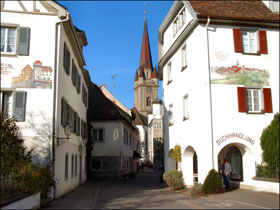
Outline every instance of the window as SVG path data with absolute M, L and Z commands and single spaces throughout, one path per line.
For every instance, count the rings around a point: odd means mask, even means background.
M 186 68 L 188 64 L 187 63 L 187 56 L 186 49 L 186 45 L 184 45 L 181 50 L 182 60 L 182 67 L 181 71 L 182 71 Z
M 10 117 L 8 118 L 14 117 L 16 121 L 21 122 L 25 121 L 26 107 L 26 103 L 27 93 L 25 92 L 16 91 L 16 92 L 11 91 L 7 91 L 5 92 L 1 92 L 1 110 L 4 114 L 5 117 Z
M 260 95 L 260 89 L 246 89 L 247 101 L 247 108 L 248 112 L 260 112 L 261 110 L 261 108 L 260 104 L 261 106 Z
M 131 146 L 132 145 L 131 138 L 131 133 L 129 133 L 129 145 Z
M 23 55 L 29 55 L 30 35 L 30 28 L 24 27 L 17 27 L 19 26 L 11 27 L 2 27 L 1 25 L 1 54 L 9 54 L 16 55 L 14 54 Z M 16 37 L 19 36 L 19 38 Z
M 68 179 L 68 154 L 66 154 L 65 157 L 65 179 Z
M 166 84 L 169 84 L 172 80 L 171 69 L 172 71 L 171 66 L 171 62 L 169 62 L 167 66 L 167 72 L 168 76 L 167 74 L 168 79 L 168 83 Z
M 69 74 L 70 76 L 70 52 L 68 48 L 67 47 L 66 42 L 64 42 L 64 50 L 63 65 L 64 69 L 68 76 Z
M 185 24 L 186 20 L 186 16 L 185 9 L 183 9 L 175 19 L 173 23 L 173 35 L 175 36 L 176 34 L 183 25 Z
M 76 132 L 77 136 L 80 136 L 80 118 L 78 114 L 76 112 Z
M 103 142 L 104 140 L 104 129 L 91 129 L 91 137 L 93 141 L 98 142 Z
M 151 106 L 151 98 L 149 97 L 147 97 L 146 101 L 146 105 L 147 107 Z
M 257 113 L 272 113 L 272 106 L 271 89 L 269 88 L 253 88 L 239 87 L 237 88 L 238 100 L 238 112 Z
M 75 86 L 76 77 L 77 69 L 73 58 L 72 61 L 72 70 L 71 79 L 74 86 Z
M 61 123 L 64 128 L 69 121 L 69 104 L 67 103 L 63 97 L 61 99 Z
M 157 128 L 161 128 L 161 123 L 155 123 L 154 127 Z
M 267 41 L 266 31 L 261 31 L 263 30 L 257 31 L 258 30 L 240 29 L 235 29 L 237 28 L 233 29 L 234 46 L 235 52 L 239 53 L 252 54 L 268 54 Z
M 87 100 L 88 97 L 87 92 L 85 88 L 84 84 L 82 84 L 82 100 L 86 107 L 87 107 L 87 102 L 88 98 Z
M 184 96 L 183 99 L 183 120 L 185 120 L 189 119 L 188 103 L 188 102 L 188 94 Z
M 257 45 L 257 32 L 249 31 L 242 31 L 242 38 L 243 52 L 246 53 L 257 53 L 258 46 Z
M 169 114 L 168 119 L 169 125 L 173 125 L 173 104 L 170 104 L 169 107 Z
M 74 155 L 72 155 L 71 158 L 71 177 L 75 176 L 74 175 Z
M 9 28 L 1 27 L 1 53 L 5 53 L 14 54 L 16 53 L 16 28 Z
M 77 171 L 78 165 L 77 167 L 78 162 L 77 159 L 77 155 L 75 155 L 75 176 L 79 175 L 78 174 L 78 169 Z
M 101 164 L 102 164 L 100 160 L 99 160 L 92 161 L 92 162 L 91 166 L 92 164 L 92 169 L 95 170 L 101 170 Z

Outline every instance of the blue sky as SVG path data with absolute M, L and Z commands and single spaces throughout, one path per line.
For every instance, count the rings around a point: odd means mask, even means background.
M 74 25 L 85 32 L 88 40 L 88 45 L 84 49 L 84 54 L 86 62 L 85 68 L 89 70 L 92 81 L 98 85 L 105 84 L 108 89 L 125 105 L 129 108 L 134 107 L 134 82 L 135 72 L 139 65 L 144 24 L 144 1 L 57 1 L 68 9 L 72 18 Z M 158 30 L 161 24 L 172 5 L 174 1 L 146 1 L 147 19 L 149 37 L 151 49 L 153 65 L 158 64 Z M 113 88 L 113 82 L 112 75 L 118 74 L 115 78 L 115 88 Z M 162 85 L 159 88 L 159 98 L 162 98 Z

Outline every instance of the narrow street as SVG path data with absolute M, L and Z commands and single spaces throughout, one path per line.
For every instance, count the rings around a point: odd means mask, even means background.
M 188 194 L 177 192 L 171 192 L 166 188 L 159 186 L 159 176 L 160 172 L 145 168 L 144 173 L 139 173 L 136 178 L 122 181 L 108 182 L 87 182 L 61 198 L 54 200 L 41 209 L 124 209 L 279 209 L 279 204 L 278 195 L 269 193 L 255 192 L 250 190 L 240 189 L 217 195 L 212 195 L 207 197 L 191 198 Z

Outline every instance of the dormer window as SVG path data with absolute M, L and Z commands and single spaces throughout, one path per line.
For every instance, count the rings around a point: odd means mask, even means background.
M 186 21 L 186 17 L 185 8 L 183 8 L 183 9 L 175 19 L 173 23 L 173 35 L 175 36 L 176 34 L 179 30 L 185 23 Z

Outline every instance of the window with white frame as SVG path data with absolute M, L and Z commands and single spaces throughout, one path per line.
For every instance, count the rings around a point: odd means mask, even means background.
M 258 51 L 258 35 L 256 31 L 248 31 L 242 30 L 242 39 L 243 49 L 244 53 L 257 53 Z
M 16 121 L 20 122 L 25 121 L 26 107 L 26 99 L 27 93 L 22 91 L 4 91 L 0 93 L 2 94 L 1 95 L 0 99 L 1 103 L 0 102 L 1 112 L 5 114 L 4 115 L 5 118 L 9 118 L 14 117 Z
M 170 104 L 169 107 L 169 112 L 168 121 L 169 125 L 172 125 L 173 123 L 173 104 Z
M 14 54 L 16 53 L 16 28 L 2 27 L 1 25 L 1 53 L 5 53 Z
M 172 69 L 171 62 L 169 62 L 167 66 L 167 70 L 168 84 L 172 81 L 172 77 L 171 72 L 172 74 Z
M 261 112 L 261 93 L 260 89 L 246 89 L 247 101 L 247 108 L 248 112 Z
M 189 119 L 189 98 L 187 93 L 183 98 L 183 120 L 185 120 Z
M 182 47 L 181 51 L 182 61 L 182 71 L 186 68 L 188 64 L 187 61 L 187 55 L 186 48 L 186 44 Z
M 269 113 L 273 113 L 272 95 L 272 91 L 271 88 L 267 88 L 261 87 L 263 88 L 259 88 L 253 87 L 255 88 L 247 87 L 237 87 L 238 105 L 238 110 L 239 112 L 252 113 L 263 113 L 261 114 Z
M 26 27 L 20 27 L 16 25 L 14 26 L 9 25 L 9 26 L 2 25 L 2 22 L 1 25 L 1 55 L 6 55 L 4 54 L 11 55 L 17 55 L 15 54 L 22 55 L 29 55 L 30 39 L 30 28 Z
M 91 135 L 92 141 L 97 142 L 103 142 L 104 140 L 104 129 L 100 128 L 98 129 L 91 129 Z

